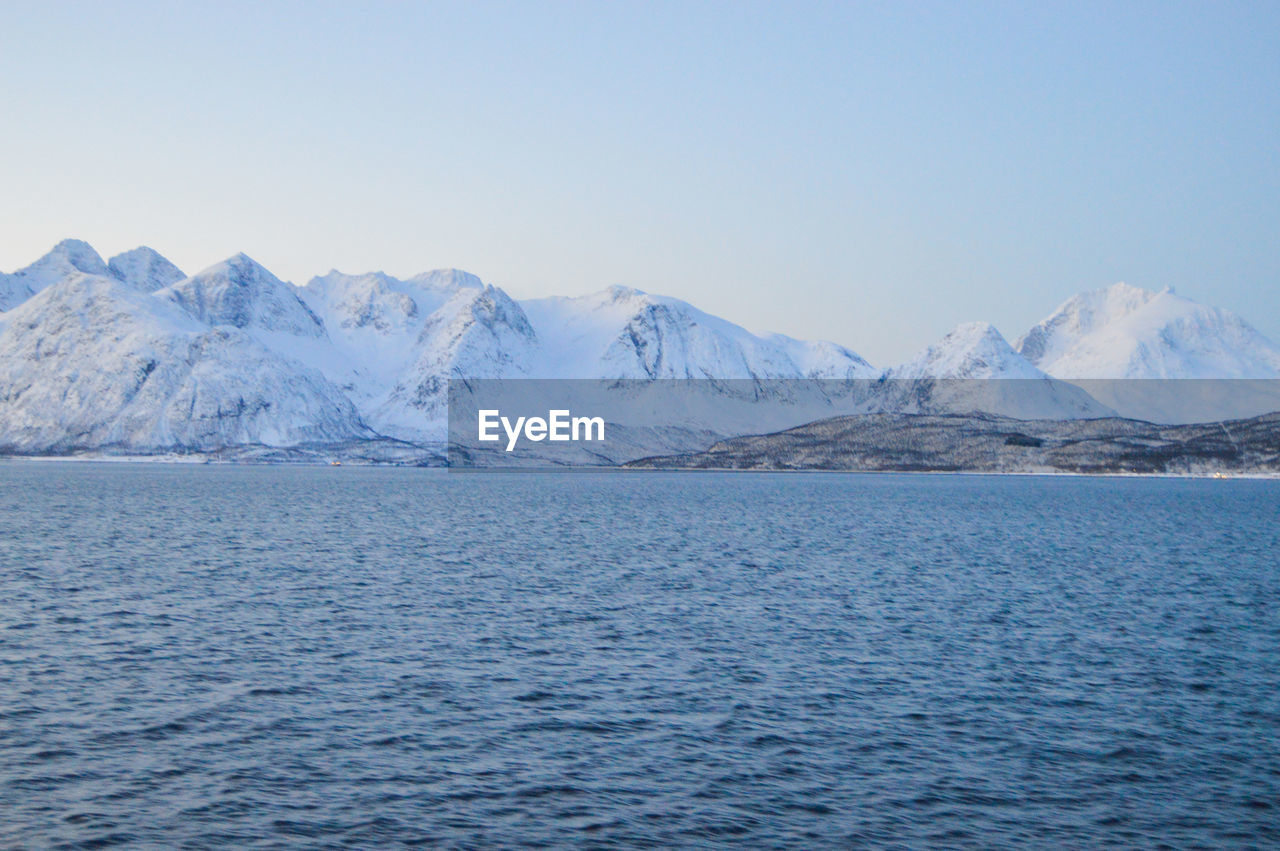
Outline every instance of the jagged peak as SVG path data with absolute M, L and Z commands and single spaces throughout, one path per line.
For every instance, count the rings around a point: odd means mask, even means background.
M 63 239 L 38 260 L 14 274 L 19 276 L 28 275 L 45 269 L 52 265 L 61 266 L 65 264 L 81 273 L 102 275 L 108 274 L 108 268 L 100 255 L 89 243 L 78 239 Z
M 472 310 L 480 309 L 491 312 L 497 312 L 510 313 L 517 317 L 517 324 L 528 325 L 522 306 L 500 287 L 488 283 L 478 289 L 469 288 L 461 289 L 454 295 L 451 301 L 462 302 L 470 305 Z
M 86 254 L 94 256 L 99 256 L 96 250 L 86 241 L 74 238 L 67 238 L 58 242 L 49 253 L 58 253 L 70 255 L 75 254 Z
M 1123 281 L 1119 281 L 1107 287 L 1099 288 L 1091 292 L 1098 293 L 1104 293 L 1115 296 L 1125 296 L 1149 300 L 1160 295 L 1176 295 L 1176 288 L 1172 285 L 1166 285 L 1157 290 L 1129 284 Z
M 223 262 L 227 265 L 238 270 L 242 269 L 267 271 L 264 266 L 243 252 L 238 252 Z
M 622 309 L 636 314 L 656 307 L 660 307 L 691 316 L 707 315 L 691 304 L 677 298 L 655 294 L 632 286 L 616 284 L 598 291 L 575 297 L 564 297 L 564 301 L 592 306 L 594 309 L 611 311 Z
M 993 324 L 983 321 L 960 323 L 935 343 L 927 346 L 911 363 L 933 363 L 993 355 L 1002 358 L 1022 359 L 1013 347 Z
M 1017 352 L 995 326 L 987 322 L 968 322 L 957 326 L 937 342 L 928 346 L 913 359 L 889 371 L 887 375 L 896 378 L 1023 378 L 1042 377 L 1043 373 Z
M 142 246 L 113 256 L 107 264 L 110 272 L 115 278 L 147 292 L 152 292 L 170 285 L 186 277 L 182 270 L 158 252 L 148 246 Z
M 1094 291 L 1099 291 L 1117 294 L 1137 294 L 1154 295 L 1157 291 L 1129 284 L 1123 281 L 1118 281 L 1109 286 L 1100 288 Z
M 943 337 L 941 343 L 949 343 L 955 345 L 977 345 L 983 342 L 989 342 L 1002 347 L 1011 347 L 1006 339 L 993 324 L 983 321 L 973 321 L 959 324 Z
M 492 285 L 485 285 L 480 288 L 463 287 L 452 293 L 440 307 L 429 315 L 419 335 L 419 342 L 427 344 L 428 360 L 440 359 L 443 350 L 457 350 L 459 346 L 474 345 L 477 340 L 484 339 L 491 341 L 510 338 L 506 335 L 514 333 L 518 339 L 528 342 L 536 342 L 537 336 L 522 307 L 500 288 Z M 511 353 L 502 353 L 500 357 L 509 359 Z
M 280 284 L 284 283 L 264 266 L 242 251 L 206 268 L 187 279 L 202 281 L 214 279 L 225 279 L 234 284 L 243 285 L 264 281 Z
M 156 292 L 156 296 L 172 300 L 209 325 L 229 325 L 240 328 L 256 328 L 269 331 L 281 331 L 304 336 L 324 336 L 324 323 L 300 298 L 301 290 L 281 280 L 242 251 L 194 275 Z
M 312 280 L 336 279 L 343 280 L 396 280 L 394 277 L 381 270 L 377 270 L 358 273 L 350 273 L 344 272 L 336 268 L 332 268 L 322 275 L 315 276 Z
M 127 251 L 122 252 L 112 257 L 110 261 L 132 258 L 139 258 L 151 260 L 162 260 L 169 262 L 165 257 L 153 248 L 143 245 Z

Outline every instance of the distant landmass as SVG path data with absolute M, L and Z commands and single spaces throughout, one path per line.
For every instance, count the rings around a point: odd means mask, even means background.
M 737 437 L 717 442 L 706 451 L 636 460 L 624 466 L 641 469 L 794 470 L 933 472 L 1213 475 L 1280 475 L 1280 414 L 1209 424 L 1166 426 L 1123 418 L 1060 420 L 1023 420 L 993 415 L 868 414 L 827 419 L 772 434 Z
M 1024 409 L 993 407 L 991 413 L 1058 419 L 1115 415 L 1181 423 L 1203 416 L 1204 406 L 1186 410 L 1176 394 L 1108 394 L 1109 386 L 1089 386 L 1094 379 L 1280 379 L 1280 348 L 1235 314 L 1177 296 L 1119 284 L 1073 297 L 1012 344 L 989 323 L 964 324 L 905 364 L 876 368 L 846 345 L 755 333 L 673 298 L 616 286 L 591 295 L 518 300 L 469 273 L 443 268 L 401 280 L 379 272 L 348 274 L 332 271 L 300 286 L 285 282 L 242 253 L 189 276 L 151 248 L 138 248 L 105 261 L 87 242 L 66 239 L 28 267 L 0 276 L 0 455 L 210 455 L 245 458 L 309 457 L 329 447 L 345 457 L 439 457 L 446 442 L 449 379 L 514 379 L 707 380 L 710 394 L 718 381 L 1004 379 L 1042 381 L 1041 391 L 1022 400 Z M 1215 418 L 1272 410 L 1263 398 L 1238 411 L 1214 408 Z M 798 410 L 788 424 L 814 419 Z

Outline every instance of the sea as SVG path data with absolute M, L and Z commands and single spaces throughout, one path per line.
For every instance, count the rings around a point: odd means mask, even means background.
M 679 472 L 449 472 L 427 469 L 0 461 L 0 846 L 8 848 L 729 847 L 773 848 L 1260 847 L 1280 845 L 1280 480 Z

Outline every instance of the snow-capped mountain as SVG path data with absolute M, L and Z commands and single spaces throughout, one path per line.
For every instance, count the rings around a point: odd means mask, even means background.
M 991 379 L 998 378 L 1043 379 L 1048 376 L 1016 351 L 992 324 L 982 322 L 970 322 L 958 326 L 938 342 L 927 347 L 911 360 L 890 370 L 885 374 L 892 379 L 944 378 L 951 379 Z
M 187 277 L 178 267 L 155 251 L 147 247 L 140 247 L 111 258 L 107 265 L 111 274 L 119 280 L 143 292 L 150 293 L 175 283 Z
M 111 274 L 106 264 L 98 253 L 84 241 L 68 239 L 60 242 L 45 255 L 30 265 L 11 274 L 0 276 L 0 311 L 10 310 L 50 285 L 80 273 L 107 276 Z
M 0 311 L 12 309 L 47 287 L 77 274 L 88 274 L 113 278 L 145 292 L 151 292 L 185 277 L 179 269 L 152 249 L 142 247 L 117 255 L 107 262 L 86 242 L 68 238 L 59 243 L 45 255 L 27 267 L 10 274 L 0 274 Z
M 1096 401 L 1078 387 L 1053 379 L 1019 355 L 993 325 L 983 322 L 971 322 L 959 326 L 906 363 L 886 371 L 879 410 L 960 413 L 983 412 L 1029 419 L 1066 419 L 1115 415 L 1114 411 Z
M 332 442 L 372 436 L 345 395 L 314 370 L 275 354 L 241 330 L 227 325 L 209 327 L 167 300 L 143 293 L 111 277 L 77 273 L 47 287 L 7 314 L 0 326 L 0 446 L 12 451 L 53 451 L 102 447 L 144 451 L 159 449 L 209 449 L 242 444 L 289 445 Z
M 448 378 L 767 379 L 875 377 L 879 372 L 853 352 L 831 343 L 810 343 L 776 335 L 763 338 L 681 301 L 617 286 L 585 297 L 518 300 L 466 273 L 446 268 L 401 281 L 382 273 L 349 276 L 336 272 L 311 280 L 303 296 L 322 320 L 343 357 L 309 360 L 343 388 L 349 388 L 370 425 L 384 433 L 411 440 L 438 440 L 442 438 Z
M 546 345 L 532 372 L 539 378 L 627 378 L 631 379 L 872 378 L 879 372 L 854 352 L 832 343 L 798 341 L 781 335 L 757 336 L 734 324 L 704 312 L 680 300 L 616 286 L 597 293 L 574 298 L 556 297 L 530 300 L 520 303 Z
M 68 239 L 28 268 L 0 279 L 0 295 L 11 310 L 0 315 L 5 363 L 0 376 L 0 444 L 25 451 L 71 447 L 208 447 L 218 443 L 341 440 L 372 432 L 419 442 L 443 440 L 448 378 L 708 378 L 756 380 L 800 378 L 873 378 L 878 372 L 844 346 L 754 334 L 681 301 L 618 286 L 590 296 L 519 301 L 467 272 L 445 268 L 401 280 L 382 273 L 348 275 L 333 271 L 300 288 L 284 282 L 242 253 L 189 277 L 151 248 L 134 249 L 105 262 L 87 243 Z M 185 426 L 177 400 L 188 400 Z
M 1030 361 L 1054 377 L 1070 381 L 1126 417 L 1166 423 L 1190 422 L 1248 417 L 1280 409 L 1280 348 L 1234 313 L 1177 296 L 1171 289 L 1158 292 L 1118 283 L 1108 288 L 1082 293 L 1070 299 L 1019 339 L 1016 347 Z
M 1280 348 L 1234 313 L 1177 296 L 1171 289 L 1157 292 L 1118 283 L 1108 288 L 1082 293 L 1070 299 L 1019 339 L 1015 347 L 1026 359 L 1052 376 L 1067 379 L 1151 378 L 1280 378 Z
M 829 416 L 844 409 L 982 411 L 1028 417 L 1085 417 L 1140 410 L 1174 419 L 1170 390 L 1136 408 L 1112 383 L 1091 395 L 1081 389 L 1089 377 L 1279 377 L 1280 349 L 1235 315 L 1174 296 L 1122 286 L 1079 295 L 1011 345 L 988 323 L 964 324 L 905 364 L 882 372 L 842 345 L 757 334 L 676 299 L 616 286 L 587 296 L 520 300 L 466 272 L 446 268 L 402 280 L 380 272 L 352 275 L 333 271 L 296 288 L 242 253 L 189 277 L 155 251 L 142 247 L 104 261 L 87 243 L 67 239 L 29 267 L 0 277 L 0 449 L 32 452 L 101 446 L 136 450 L 336 442 L 382 435 L 424 444 L 444 439 L 449 378 L 704 379 L 696 393 L 653 409 L 643 427 L 655 431 L 670 406 L 705 413 L 692 430 L 706 431 L 731 407 L 745 430 L 758 418 L 785 428 L 789 416 Z M 1267 407 L 1277 395 L 1266 381 L 1245 407 Z M 763 400 L 772 406 L 767 413 L 751 406 Z M 828 379 L 801 385 L 786 379 Z
M 425 319 L 412 345 L 413 360 L 370 412 L 370 420 L 383 432 L 413 440 L 443 440 L 447 405 L 447 383 L 449 378 L 516 378 L 528 376 L 528 365 L 538 350 L 538 337 L 519 305 L 503 291 L 491 286 L 479 288 L 464 285 Z
M 280 333 L 303 337 L 320 337 L 325 335 L 324 325 L 303 301 L 295 287 L 281 281 L 259 264 L 242 253 L 157 292 L 157 297 L 174 303 L 201 321 L 211 326 L 225 325 L 241 329 Z

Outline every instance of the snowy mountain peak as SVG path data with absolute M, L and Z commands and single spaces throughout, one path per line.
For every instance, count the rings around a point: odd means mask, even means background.
M 385 334 L 406 329 L 420 314 L 419 306 L 405 283 L 381 272 L 349 275 L 334 270 L 323 276 L 313 278 L 303 290 L 304 299 L 321 315 L 326 317 L 326 327 L 346 330 L 367 329 Z
M 643 301 L 652 302 L 657 300 L 648 293 L 633 287 L 615 284 L 608 287 L 602 293 L 607 296 L 608 300 L 613 302 L 632 301 Z
M 1025 419 L 1113 416 L 1114 411 L 1071 384 L 1050 378 L 1015 351 L 997 329 L 985 321 L 961 324 L 938 342 L 928 347 L 911 361 L 886 372 L 887 410 L 951 413 L 987 412 Z
M 52 284 L 77 274 L 110 275 L 108 268 L 99 254 L 85 241 L 74 239 L 67 239 L 60 242 L 41 258 L 30 265 L 9 275 L 0 274 L 0 311 L 11 309 Z
M 88 274 L 107 274 L 107 268 L 102 258 L 95 249 L 86 242 L 78 239 L 64 239 L 57 244 L 47 255 L 31 267 L 43 265 L 55 260 L 64 262 L 78 271 Z
M 187 277 L 179 268 L 153 249 L 143 246 L 112 257 L 107 265 L 110 272 L 117 279 L 144 292 L 150 293 L 168 286 Z
M 466 289 L 462 289 L 451 299 L 450 303 L 463 306 L 458 315 L 467 317 L 469 323 L 479 323 L 490 329 L 501 326 L 510 329 L 521 336 L 530 340 L 535 340 L 537 335 L 520 305 L 501 289 L 491 285 L 481 285 L 481 289 L 473 289 L 468 285 Z
M 1131 285 L 1123 281 L 1119 281 L 1109 286 L 1100 288 L 1077 295 L 1079 297 L 1088 298 L 1099 294 L 1108 299 L 1119 300 L 1131 300 L 1141 302 L 1149 301 L 1153 297 L 1161 292 Z M 1162 291 L 1171 292 L 1172 287 L 1165 287 Z
M 980 321 L 974 321 L 960 324 L 945 336 L 944 340 L 948 339 L 958 341 L 973 345 L 986 344 L 999 346 L 1000 344 L 1009 345 L 1004 337 L 991 323 Z
M 466 286 L 459 289 L 426 318 L 413 345 L 413 360 L 383 398 L 376 401 L 370 416 L 374 427 L 384 431 L 417 439 L 437 430 L 446 410 L 447 380 L 454 377 L 483 378 L 527 376 L 538 345 L 537 335 L 520 305 L 499 288 L 488 285 L 479 288 Z
M 1280 349 L 1235 313 L 1201 304 L 1175 294 L 1172 288 L 1157 292 L 1121 284 L 1080 294 L 1064 302 L 1051 315 L 1024 334 L 1015 345 L 1021 354 L 1044 371 L 1059 378 L 1280 378 Z
M 348 274 L 334 269 L 323 275 L 312 278 L 304 289 L 320 292 L 346 291 L 354 289 L 384 291 L 398 287 L 402 282 L 380 271 L 357 274 Z
M 1106 325 L 1131 315 L 1145 307 L 1163 294 L 1119 282 L 1109 287 L 1078 294 L 1060 305 L 1056 311 L 1017 341 L 1016 348 L 1033 363 L 1039 364 L 1051 359 L 1053 344 L 1067 338 L 1078 338 L 1091 333 Z
M 211 329 L 168 301 L 150 296 L 112 277 L 77 273 L 44 289 L 11 313 L 0 329 L 0 451 L 41 451 L 108 447 L 147 450 L 163 447 L 210 449 L 244 444 L 295 445 L 301 442 L 332 442 L 372 436 L 349 400 L 317 371 L 273 353 L 242 330 L 224 327 Z
M 686 302 L 624 286 L 615 286 L 583 296 L 533 299 L 521 303 L 545 346 L 535 372 L 540 377 L 606 378 L 614 379 L 679 378 L 745 379 L 754 378 L 868 378 L 879 372 L 851 351 L 833 344 L 803 342 L 779 335 L 757 336 L 736 324 L 704 312 Z
M 910 361 L 889 371 L 888 377 L 902 379 L 943 378 L 989 379 L 994 378 L 1044 378 L 1045 374 L 1016 352 L 994 326 L 985 322 L 972 322 L 959 325 L 938 342 L 929 346 Z
M 496 377 L 522 373 L 529 366 L 531 349 L 537 342 L 537 335 L 520 305 L 499 288 L 487 284 L 482 289 L 466 288 L 459 290 L 428 317 L 419 334 L 418 343 L 421 352 L 416 378 L 426 374 L 474 377 Z
M 169 299 L 209 325 L 228 325 L 244 329 L 286 333 L 294 336 L 319 337 L 325 334 L 323 323 L 302 300 L 296 287 L 283 282 L 247 255 L 241 253 L 157 292 L 157 297 Z

